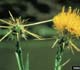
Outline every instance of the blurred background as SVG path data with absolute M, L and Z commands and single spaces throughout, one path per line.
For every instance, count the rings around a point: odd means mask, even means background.
M 20 16 L 24 19 L 29 19 L 28 21 L 29 23 L 41 21 L 46 20 L 54 18 L 52 17 L 54 16 L 61 11 L 62 6 L 66 6 L 64 7 L 68 8 L 68 6 L 72 6 L 74 8 L 80 8 L 80 0 L 0 0 L 0 18 L 3 19 L 8 19 L 10 16 L 8 12 L 8 11 L 12 11 L 11 12 L 14 17 L 18 17 Z M 54 41 L 53 40 L 37 41 L 30 40 L 26 41 L 22 41 L 21 45 L 23 50 L 23 54 L 24 64 L 26 63 L 26 56 L 28 51 L 30 54 L 30 70 L 54 70 L 54 60 L 56 52 L 56 48 L 52 49 L 51 47 Z M 18 70 L 15 54 L 14 55 L 15 49 L 15 42 L 11 41 L 4 41 L 0 43 L 0 70 Z M 44 37 L 51 37 L 56 34 L 55 33 L 52 28 L 52 24 L 51 22 L 46 24 L 34 26 L 30 28 L 31 31 L 40 35 Z M 64 67 L 63 66 L 63 70 L 72 70 L 72 66 L 79 66 L 80 64 L 80 53 L 75 52 L 75 55 L 72 55 L 70 51 L 65 51 L 64 57 L 63 60 L 62 64 L 63 63 L 69 58 L 73 59 Z M 78 42 L 79 44 L 79 41 Z
M 41 20 L 48 19 L 52 18 L 53 16 L 54 15 L 60 10 L 63 5 L 76 7 L 76 6 L 79 7 L 79 4 L 80 0 L 46 0 L 48 1 L 44 0 L 0 0 L 0 18 L 8 18 L 9 16 L 8 11 L 10 10 L 15 17 L 17 17 L 22 16 L 22 17 L 27 19 L 28 18 L 29 18 L 35 21 L 37 20 Z

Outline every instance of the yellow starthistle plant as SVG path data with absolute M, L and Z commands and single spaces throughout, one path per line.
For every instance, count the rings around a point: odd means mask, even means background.
M 33 23 L 31 24 L 24 24 L 27 23 L 26 20 L 22 20 L 21 17 L 17 18 L 14 18 L 10 11 L 9 12 L 11 18 L 7 20 L 0 19 L 0 22 L 2 22 L 1 26 L 0 24 L 0 29 L 1 29 L 5 30 L 4 29 L 9 31 L 7 32 L 6 33 L 0 40 L 0 42 L 6 38 L 7 37 L 11 35 L 16 36 L 16 49 L 15 53 L 18 65 L 19 69 L 20 70 L 24 70 L 23 60 L 22 53 L 22 49 L 20 45 L 20 39 L 21 37 L 25 39 L 26 41 L 27 35 L 28 34 L 38 39 L 38 40 L 42 40 L 44 39 L 40 36 L 36 34 L 29 31 L 28 28 L 30 26 L 36 25 L 44 23 L 51 21 L 53 20 L 51 20 L 45 21 Z M 27 67 L 26 65 L 27 68 L 25 69 L 29 70 L 29 54 L 28 54 Z M 5 25 L 2 25 L 3 24 Z
M 80 20 L 79 9 L 76 9 L 72 10 L 72 7 L 69 7 L 68 11 L 65 11 L 65 7 L 63 7 L 61 12 L 55 16 L 53 18 L 54 25 L 55 29 L 56 29 L 62 33 L 64 34 L 65 29 L 67 32 L 68 33 L 72 35 L 70 36 L 80 37 Z M 72 47 L 76 50 L 80 52 L 80 49 L 76 47 L 76 46 L 72 41 L 72 39 L 68 39 L 68 41 L 71 46 L 70 47 L 73 53 Z M 57 43 L 59 39 L 57 39 L 53 45 L 54 47 L 56 43 Z
M 55 65 L 54 70 L 61 70 L 62 66 L 65 64 L 66 64 L 66 62 L 63 64 L 61 66 L 62 57 L 64 49 L 65 48 L 67 47 L 70 48 L 72 53 L 74 54 L 73 47 L 76 51 L 80 52 L 80 50 L 73 42 L 73 36 L 78 37 L 80 36 L 80 19 L 79 10 L 77 9 L 72 10 L 72 9 L 73 8 L 69 7 L 68 11 L 65 11 L 65 7 L 63 7 L 61 12 L 55 16 L 53 18 L 53 23 L 54 23 L 53 27 L 57 30 L 59 31 L 59 36 L 58 37 L 52 46 L 52 49 L 57 43 L 58 48 L 57 53 L 55 59 Z M 70 58 L 67 62 L 67 64 L 70 60 Z M 60 59 L 57 59 L 58 58 Z

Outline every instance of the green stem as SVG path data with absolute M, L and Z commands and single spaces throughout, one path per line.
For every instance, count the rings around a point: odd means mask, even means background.
M 22 55 L 22 49 L 20 47 L 19 41 L 17 41 L 16 48 L 16 52 L 15 53 L 18 65 L 19 69 L 20 70 L 24 70 L 23 62 Z
M 55 65 L 54 70 L 61 70 L 62 66 L 61 65 L 63 52 L 64 51 L 63 48 L 63 42 L 59 44 L 58 49 L 56 55 L 55 61 Z
M 29 70 L 29 51 L 27 54 L 27 59 L 25 65 L 25 70 Z

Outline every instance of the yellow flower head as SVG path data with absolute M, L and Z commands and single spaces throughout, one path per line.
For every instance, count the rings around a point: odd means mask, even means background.
M 53 18 L 53 20 L 55 28 L 59 30 L 60 31 L 64 31 L 65 29 L 72 34 L 78 36 L 80 36 L 80 21 L 79 10 L 77 9 L 72 10 L 72 8 L 70 6 L 67 12 L 65 11 L 65 7 L 63 7 L 61 12 Z

